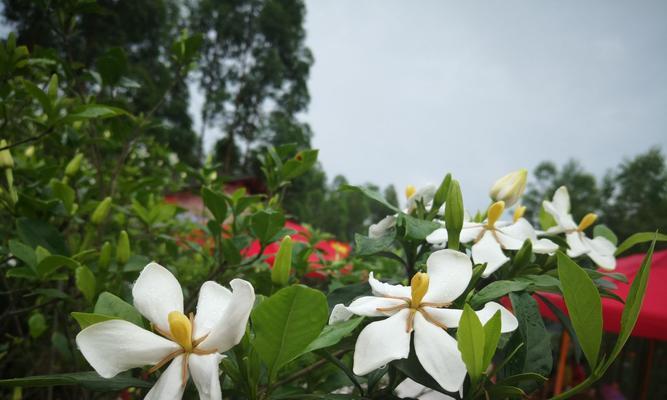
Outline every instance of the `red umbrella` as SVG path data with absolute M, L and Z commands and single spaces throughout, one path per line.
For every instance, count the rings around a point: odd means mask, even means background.
M 667 250 L 654 252 L 652 261 L 647 289 L 642 307 L 632 335 L 650 339 L 667 340 Z M 614 272 L 623 273 L 628 279 L 629 283 L 615 282 L 618 287 L 612 292 L 625 300 L 631 284 L 640 268 L 644 254 L 638 254 L 625 257 L 617 260 L 617 267 Z M 616 300 L 608 298 L 602 298 L 604 331 L 618 333 L 620 328 L 620 322 L 623 310 L 624 304 Z M 544 293 L 543 296 L 547 298 L 556 306 L 566 312 L 566 307 L 562 296 L 551 293 Z M 557 319 L 545 304 L 539 301 L 541 313 L 548 318 L 555 320 Z

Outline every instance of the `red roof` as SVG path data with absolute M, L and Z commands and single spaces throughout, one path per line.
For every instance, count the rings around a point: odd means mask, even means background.
M 662 340 L 667 340 L 667 250 L 654 252 L 650 269 L 647 290 L 638 320 L 633 331 L 633 336 Z M 639 254 L 617 259 L 617 269 L 613 272 L 620 272 L 627 276 L 629 283 L 615 282 L 618 287 L 613 292 L 620 297 L 625 300 L 629 291 L 630 286 L 639 270 L 645 254 Z M 624 305 L 616 300 L 608 298 L 602 298 L 603 312 L 603 322 L 605 331 L 619 333 L 620 323 Z M 556 294 L 548 293 L 544 295 L 562 310 L 566 311 L 563 298 Z M 545 304 L 540 302 L 541 313 L 551 319 L 556 319 Z

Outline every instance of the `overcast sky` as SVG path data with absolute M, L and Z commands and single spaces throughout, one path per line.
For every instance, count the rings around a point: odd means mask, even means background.
M 486 192 L 494 180 L 506 172 L 523 167 L 531 169 L 543 160 L 553 160 L 560 164 L 573 157 L 599 176 L 624 158 L 631 157 L 657 144 L 667 151 L 667 1 L 397 1 L 307 0 L 307 44 L 316 57 L 310 80 L 311 104 L 306 117 L 314 132 L 314 147 L 320 148 L 320 160 L 329 177 L 342 173 L 353 183 L 395 184 L 400 191 L 406 184 L 438 183 L 448 171 L 461 181 L 467 207 L 473 209 L 487 204 Z

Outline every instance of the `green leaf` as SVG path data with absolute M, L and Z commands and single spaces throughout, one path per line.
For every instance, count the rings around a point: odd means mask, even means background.
M 472 297 L 471 302 L 472 307 L 478 308 L 490 301 L 492 301 L 512 292 L 524 291 L 530 284 L 529 282 L 519 281 L 500 280 L 491 283 L 483 288 Z
M 303 354 L 320 349 L 332 346 L 338 343 L 346 336 L 353 332 L 362 321 L 364 317 L 359 317 L 332 325 L 326 325 L 318 337 L 308 345 L 308 347 L 304 350 Z
M 201 192 L 202 198 L 205 205 L 210 211 L 218 223 L 222 223 L 225 219 L 227 215 L 227 203 L 224 194 L 217 191 L 212 190 L 207 187 L 202 187 Z
M 457 335 L 458 347 L 471 379 L 473 388 L 476 385 L 485 369 L 484 361 L 485 351 L 485 331 L 477 315 L 470 306 L 466 304 L 460 320 Z
M 520 382 L 525 381 L 533 381 L 539 383 L 547 382 L 547 378 L 539 374 L 533 373 L 521 373 L 523 374 L 512 375 L 514 376 L 507 377 L 497 382 L 498 385 L 513 385 Z
M 76 320 L 82 329 L 84 329 L 89 326 L 97 323 L 109 320 L 120 319 L 117 317 L 100 314 L 93 313 L 75 312 L 70 312 L 71 316 Z
M 83 372 L 35 376 L 0 380 L 0 387 L 45 387 L 75 385 L 79 385 L 90 390 L 97 391 L 118 391 L 129 387 L 150 388 L 154 383 L 133 378 L 128 374 L 122 374 L 110 379 L 102 378 L 95 371 Z
M 592 369 L 597 365 L 602 336 L 602 307 L 599 292 L 586 272 L 566 255 L 559 251 L 557 255 L 558 261 L 558 273 L 562 285 L 563 293 L 568 312 L 582 349 L 587 360 Z
M 62 201 L 66 211 L 71 215 L 73 208 L 76 197 L 75 191 L 67 184 L 55 179 L 51 179 L 50 186 L 54 196 Z
M 449 172 L 444 178 L 434 195 L 432 207 L 431 208 L 433 216 L 437 215 L 437 213 L 440 208 L 445 202 L 447 198 L 449 192 L 451 181 L 451 175 Z
M 40 337 L 47 329 L 46 320 L 42 313 L 37 312 L 31 316 L 28 320 L 29 331 L 31 337 L 36 338 Z
M 348 185 L 341 185 L 338 191 L 345 192 L 356 192 L 360 193 L 364 195 L 370 199 L 375 201 L 386 207 L 388 209 L 395 212 L 401 212 L 398 208 L 387 201 L 381 194 L 376 191 L 369 189 L 365 187 Z
M 654 239 L 659 242 L 662 241 L 667 241 L 667 234 L 656 233 L 652 232 L 640 232 L 632 235 L 620 244 L 616 250 L 615 255 L 617 256 L 623 253 L 634 246 L 641 243 L 650 242 L 654 240 Z
M 552 215 L 547 212 L 544 208 L 545 207 L 540 207 L 539 220 L 540 225 L 542 230 L 545 231 L 549 228 L 557 225 L 557 223 Z
M 319 150 L 315 149 L 301 151 L 293 158 L 286 161 L 281 169 L 281 173 L 284 180 L 289 180 L 298 177 L 306 172 L 314 165 L 317 160 Z
M 46 248 L 50 253 L 54 254 L 69 255 L 64 239 L 60 232 L 54 226 L 42 221 L 23 217 L 16 219 L 17 233 L 21 241 L 32 248 L 39 246 Z
M 519 323 L 519 328 L 512 336 L 505 348 L 515 348 L 519 345 L 524 343 L 513 358 L 506 365 L 504 376 L 520 373 L 531 372 L 548 377 L 552 367 L 552 353 L 550 336 L 545 327 L 536 302 L 530 294 L 525 292 L 509 293 L 515 315 Z M 522 385 L 528 392 L 536 385 Z
M 10 252 L 17 258 L 24 262 L 28 266 L 35 271 L 37 260 L 37 258 L 34 250 L 30 247 L 17 240 L 11 239 L 8 244 Z
M 23 80 L 23 84 L 24 88 L 28 93 L 32 97 L 38 101 L 42 108 L 44 112 L 50 119 L 53 113 L 53 106 L 49 98 L 46 93 L 42 91 L 39 87 L 32 82 L 27 80 Z
M 97 70 L 102 78 L 105 85 L 113 86 L 117 84 L 122 76 L 127 72 L 127 58 L 124 52 L 121 48 L 115 47 L 110 49 L 104 54 L 98 58 L 96 64 Z
M 356 255 L 361 256 L 365 256 L 375 254 L 390 249 L 394 241 L 395 235 L 395 230 L 390 231 L 392 232 L 378 238 L 372 238 L 355 233 L 355 245 L 354 247 Z
M 482 364 L 484 372 L 490 364 L 496 351 L 501 333 L 501 320 L 500 311 L 496 311 L 492 318 L 488 320 L 484 327 L 484 350 Z
M 632 283 L 625 301 L 625 306 L 621 317 L 620 328 L 617 340 L 607 360 L 602 367 L 601 374 L 608 368 L 621 351 L 633 330 L 639 315 L 646 291 L 650 273 L 650 267 L 655 246 L 659 234 L 655 233 L 654 238 L 647 253 L 643 258 L 641 266 Z
M 75 280 L 76 286 L 81 292 L 83 294 L 87 301 L 92 302 L 95 296 L 96 290 L 96 279 L 94 273 L 87 267 L 82 265 L 77 267 L 75 271 Z
M 457 180 L 452 180 L 450 186 L 445 207 L 445 213 L 444 217 L 447 231 L 448 231 L 448 248 L 458 250 L 460 233 L 463 225 L 464 213 L 464 208 L 461 190 Z
M 327 297 L 327 301 L 331 310 L 336 304 L 349 304 L 353 300 L 358 297 L 371 294 L 371 288 L 368 282 L 365 282 L 342 286 L 338 288 L 329 293 Z
M 272 238 L 283 228 L 285 221 L 284 215 L 281 212 L 273 210 L 262 210 L 264 211 L 259 211 L 251 216 L 250 226 L 253 234 L 264 244 L 269 243 Z
M 39 276 L 43 278 L 47 277 L 60 268 L 64 266 L 74 270 L 80 266 L 78 262 L 68 257 L 63 256 L 59 255 L 46 255 L 38 264 L 36 269 Z
M 611 242 L 612 244 L 617 245 L 618 243 L 618 238 L 612 230 L 605 225 L 604 224 L 600 224 L 595 226 L 593 232 L 593 236 L 596 237 L 600 236 L 605 238 Z
M 442 226 L 437 222 L 419 219 L 406 214 L 400 213 L 396 224 L 405 228 L 405 236 L 411 239 L 418 240 L 425 240 L 425 238 L 435 230 Z
M 102 292 L 98 298 L 94 308 L 94 314 L 101 314 L 116 317 L 130 322 L 138 326 L 142 327 L 144 326 L 142 317 L 135 307 L 129 304 L 120 298 L 113 294 L 108 292 Z
M 62 123 L 71 123 L 76 121 L 94 119 L 104 119 L 124 115 L 131 115 L 126 111 L 120 108 L 99 104 L 86 104 L 78 107 L 59 121 Z
M 38 277 L 34 271 L 28 267 L 17 267 L 9 269 L 6 273 L 6 277 L 28 279 L 37 279 Z
M 256 307 L 252 313 L 252 320 L 255 331 L 254 346 L 260 357 L 267 365 L 270 377 L 274 378 L 281 367 L 299 355 L 314 340 L 318 337 L 327 320 L 328 310 L 326 299 L 322 292 L 300 285 L 296 285 L 282 289 Z

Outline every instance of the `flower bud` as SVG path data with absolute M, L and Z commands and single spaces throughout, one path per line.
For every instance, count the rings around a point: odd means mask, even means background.
M 286 286 L 288 283 L 291 269 L 292 257 L 292 248 L 293 246 L 291 237 L 288 235 L 283 238 L 276 256 L 271 274 L 271 279 L 274 284 L 281 286 Z
M 491 198 L 495 201 L 504 201 L 506 207 L 510 207 L 516 203 L 523 194 L 525 190 L 528 170 L 522 169 L 508 174 L 497 180 L 491 188 L 490 193 Z
M 83 157 L 83 153 L 78 153 L 70 160 L 65 169 L 65 175 L 68 176 L 73 176 L 79 171 Z
M 111 197 L 107 197 L 100 202 L 94 211 L 91 217 L 91 222 L 98 225 L 104 221 L 108 215 L 110 210 L 112 201 Z
M 107 240 L 103 245 L 100 251 L 99 259 L 98 260 L 98 264 L 101 269 L 106 269 L 110 263 L 111 257 L 112 246 L 111 245 Z
M 125 265 L 128 261 L 130 257 L 130 246 L 129 237 L 126 231 L 124 230 L 120 232 L 117 245 L 116 256 L 116 260 L 119 265 Z
M 408 185 L 405 189 L 405 198 L 409 200 L 415 194 L 417 190 L 415 186 L 413 185 Z
M 0 168 L 12 169 L 14 166 L 14 162 L 9 149 L 5 149 L 5 150 L 0 151 Z M 0 148 L 4 148 L 4 147 L 8 146 L 8 144 L 6 140 L 2 139 L 1 141 L 0 139 Z

